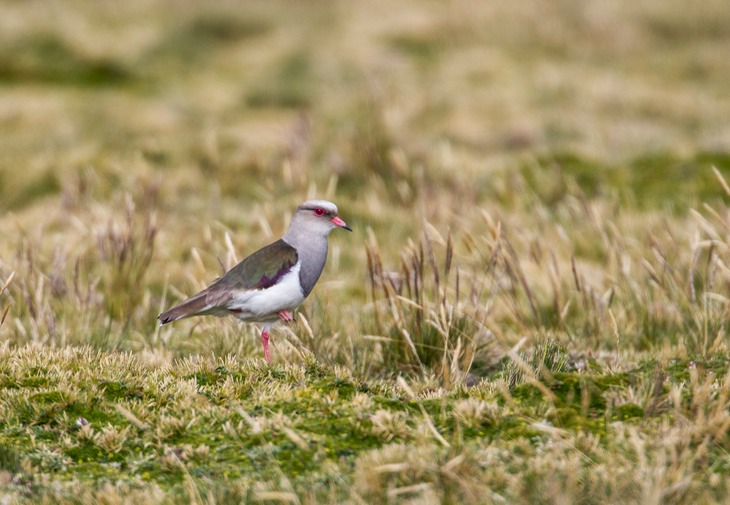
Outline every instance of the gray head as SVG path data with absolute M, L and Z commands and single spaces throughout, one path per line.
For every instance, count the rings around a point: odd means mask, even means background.
M 310 200 L 303 203 L 297 208 L 285 237 L 292 237 L 303 238 L 302 235 L 311 237 L 317 235 L 327 237 L 332 230 L 339 227 L 351 231 L 353 230 L 338 216 L 338 211 L 337 207 L 334 203 L 324 200 Z
M 305 297 L 309 294 L 316 283 L 324 267 L 328 249 L 328 236 L 332 230 L 339 227 L 351 231 L 350 227 L 338 216 L 338 209 L 334 203 L 324 200 L 309 200 L 300 205 L 294 215 L 289 228 L 283 238 L 284 241 L 296 248 L 301 262 L 300 273 L 300 281 L 303 293 Z

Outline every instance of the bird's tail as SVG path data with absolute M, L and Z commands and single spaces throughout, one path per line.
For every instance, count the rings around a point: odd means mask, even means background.
M 158 315 L 158 319 L 162 325 L 184 318 L 201 314 L 208 308 L 208 304 L 205 291 L 198 294 L 181 303 Z

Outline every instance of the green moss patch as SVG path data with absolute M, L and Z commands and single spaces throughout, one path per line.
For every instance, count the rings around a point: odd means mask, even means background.
M 730 155 L 725 152 L 701 151 L 689 157 L 680 157 L 670 153 L 647 154 L 622 164 L 609 164 L 570 152 L 556 153 L 539 158 L 537 162 L 523 167 L 522 172 L 530 188 L 548 205 L 555 205 L 568 195 L 578 192 L 591 198 L 617 196 L 622 204 L 635 205 L 642 209 L 667 208 L 679 212 L 699 203 L 727 197 L 711 168 L 716 167 L 726 178 L 730 175 Z

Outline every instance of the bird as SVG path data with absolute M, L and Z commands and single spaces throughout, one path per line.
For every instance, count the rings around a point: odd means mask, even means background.
M 207 315 L 222 317 L 233 316 L 244 322 L 263 323 L 261 337 L 265 360 L 270 363 L 269 342 L 269 330 L 278 321 L 289 322 L 294 320 L 293 312 L 299 307 L 311 292 L 320 277 L 326 261 L 328 250 L 328 235 L 337 228 L 353 231 L 339 216 L 337 206 L 328 200 L 307 200 L 298 207 L 285 234 L 281 238 L 251 254 L 206 288 L 177 305 L 158 315 L 160 326 L 188 317 Z

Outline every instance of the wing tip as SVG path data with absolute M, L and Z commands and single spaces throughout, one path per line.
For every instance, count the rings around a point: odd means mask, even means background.
M 208 313 L 208 311 L 213 306 L 205 301 L 204 297 L 199 296 L 203 293 L 199 293 L 199 294 L 177 305 L 158 315 L 157 318 L 162 326 L 181 319 Z
M 157 317 L 160 326 L 163 326 L 178 319 L 178 317 L 173 316 L 175 315 L 170 314 L 170 311 L 160 313 Z

